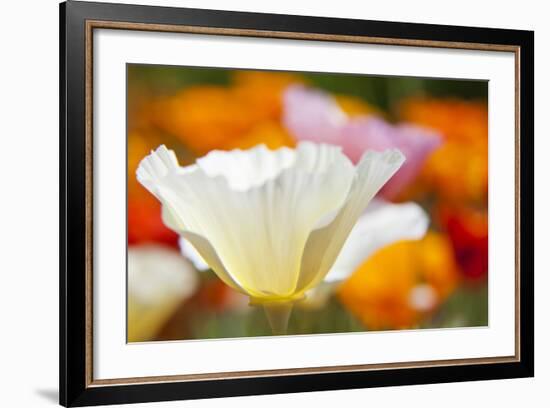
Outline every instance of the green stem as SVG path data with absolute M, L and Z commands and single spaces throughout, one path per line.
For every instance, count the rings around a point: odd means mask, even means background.
M 264 303 L 263 306 L 266 315 L 274 335 L 283 335 L 287 333 L 289 319 L 293 306 L 293 302 L 272 302 L 268 303 Z

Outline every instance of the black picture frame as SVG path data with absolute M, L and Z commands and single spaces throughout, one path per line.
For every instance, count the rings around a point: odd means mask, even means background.
M 283 393 L 434 383 L 527 377 L 534 376 L 534 49 L 534 32 L 527 31 L 343 19 L 131 5 L 70 1 L 60 4 L 60 298 L 60 403 L 65 406 L 80 406 Z M 89 343 L 87 312 L 90 301 L 85 270 L 89 256 L 89 240 L 91 235 L 87 233 L 87 213 L 91 198 L 87 192 L 86 164 L 91 152 L 85 137 L 87 125 L 86 106 L 86 37 L 87 21 L 100 21 L 205 27 L 276 32 L 316 34 L 331 36 L 363 36 L 377 38 L 492 45 L 517 47 L 520 67 L 518 81 L 519 93 L 517 129 L 521 135 L 521 143 L 516 152 L 516 165 L 519 171 L 516 200 L 521 202 L 516 243 L 522 248 L 516 265 L 519 269 L 518 333 L 519 339 L 517 361 L 482 364 L 471 363 L 372 370 L 272 376 L 129 384 L 92 384 L 86 369 Z

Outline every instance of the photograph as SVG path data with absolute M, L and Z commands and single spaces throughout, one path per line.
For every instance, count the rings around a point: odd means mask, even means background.
M 59 404 L 69 407 L 315 392 L 533 377 L 535 373 L 534 255 L 534 32 L 509 25 L 455 24 L 434 18 L 433 24 L 400 21 L 391 14 L 384 20 L 365 14 L 353 18 L 212 9 L 70 1 L 59 5 L 59 350 Z
M 488 81 L 482 80 L 312 72 L 280 71 L 126 63 L 127 117 L 127 342 L 221 339 L 283 335 L 287 336 L 398 330 L 433 330 L 488 326 L 488 195 Z

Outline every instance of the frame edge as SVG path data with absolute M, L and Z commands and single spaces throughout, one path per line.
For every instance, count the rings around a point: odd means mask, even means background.
M 60 185 L 59 194 L 59 228 L 60 232 L 59 239 L 59 288 L 60 292 L 59 305 L 59 404 L 65 406 L 68 404 L 66 391 L 67 373 L 66 363 L 67 359 L 66 338 L 67 326 L 65 298 L 66 298 L 66 261 L 65 241 L 66 243 L 65 225 L 66 208 L 65 201 L 66 195 L 65 170 L 66 162 L 65 158 L 66 150 L 66 45 L 66 2 L 59 3 L 59 123 L 59 181 Z

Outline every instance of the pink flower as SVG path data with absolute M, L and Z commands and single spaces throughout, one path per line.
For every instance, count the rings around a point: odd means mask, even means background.
M 300 85 L 292 85 L 283 94 L 283 123 L 291 134 L 299 141 L 306 140 L 322 143 L 328 143 L 341 146 L 345 154 L 355 163 L 359 160 L 363 153 L 367 150 L 383 151 L 389 148 L 397 148 L 405 155 L 406 161 L 400 169 L 384 187 L 379 194 L 390 199 L 395 197 L 409 184 L 414 181 L 425 160 L 432 151 L 440 145 L 441 139 L 437 133 L 429 129 L 410 124 L 400 124 L 394 125 L 379 117 L 366 115 L 352 117 L 348 117 L 332 97 L 322 91 L 306 88 Z

